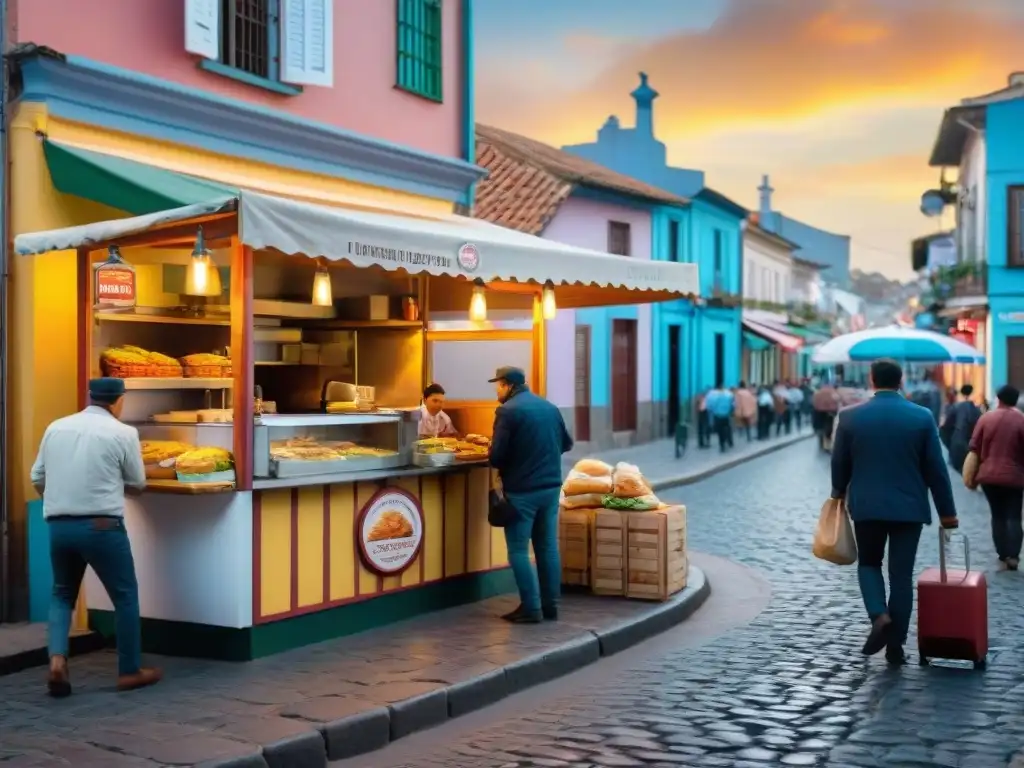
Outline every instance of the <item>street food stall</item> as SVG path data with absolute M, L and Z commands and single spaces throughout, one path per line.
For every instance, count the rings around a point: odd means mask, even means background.
M 493 372 L 492 355 L 462 355 L 453 370 L 453 349 L 496 349 L 526 369 L 533 389 L 544 392 L 544 324 L 558 308 L 662 301 L 692 294 L 698 282 L 695 265 L 642 262 L 565 246 L 460 216 L 401 217 L 243 191 L 229 197 L 143 216 L 19 236 L 14 246 L 21 257 L 53 251 L 77 250 L 77 327 L 50 330 L 77 335 L 77 391 L 84 406 L 88 379 L 103 374 L 126 380 L 124 420 L 139 429 L 148 479 L 146 493 L 125 503 L 138 576 L 145 648 L 152 651 L 244 660 L 507 590 L 512 587 L 502 532 L 487 524 L 488 437 L 496 403 L 474 394 Z M 473 383 L 452 414 L 460 438 L 422 436 L 418 427 L 420 392 L 433 379 Z M 112 632 L 112 605 L 91 572 L 84 587 L 91 625 Z M 527 319 L 513 331 L 494 319 L 498 315 Z

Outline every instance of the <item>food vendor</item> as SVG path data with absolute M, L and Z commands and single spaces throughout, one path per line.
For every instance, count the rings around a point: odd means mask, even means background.
M 421 413 L 418 431 L 419 437 L 443 437 L 450 436 L 454 437 L 458 435 L 449 416 L 442 410 L 445 400 L 445 391 L 438 383 L 432 383 L 423 390 Z

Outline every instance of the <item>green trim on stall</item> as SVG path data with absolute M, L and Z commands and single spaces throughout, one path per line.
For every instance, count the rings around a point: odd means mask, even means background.
M 752 351 L 762 351 L 767 349 L 773 345 L 768 341 L 753 333 L 744 330 L 743 335 L 743 346 Z
M 148 653 L 232 661 L 248 661 L 307 645 L 361 632 L 439 610 L 482 600 L 516 590 L 511 569 L 506 567 L 498 570 L 456 577 L 421 587 L 396 592 L 365 600 L 252 627 L 239 629 L 144 618 L 142 622 L 143 650 Z M 90 627 L 107 637 L 114 636 L 114 616 L 112 611 L 89 610 Z

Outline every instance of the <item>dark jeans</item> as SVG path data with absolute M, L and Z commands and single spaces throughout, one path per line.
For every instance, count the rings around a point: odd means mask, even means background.
M 720 449 L 724 452 L 728 448 L 733 447 L 733 439 L 731 417 L 724 417 L 714 416 L 714 425 L 715 431 L 718 436 Z
M 138 589 L 131 547 L 123 521 L 119 518 L 62 518 L 49 521 L 50 553 L 54 581 L 49 616 L 49 654 L 67 657 L 72 616 L 86 568 L 90 566 L 102 583 L 114 607 L 119 675 L 129 675 L 139 671 L 141 664 L 141 637 Z
M 757 436 L 759 440 L 766 440 L 770 435 L 771 427 L 774 417 L 773 407 L 764 405 L 758 407 L 758 427 Z
M 786 410 L 776 414 L 776 436 L 780 436 L 785 428 L 785 434 L 790 434 L 792 426 L 792 415 L 791 411 L 788 407 Z
M 710 414 L 706 410 L 698 411 L 698 448 L 705 448 L 710 447 L 711 443 L 712 429 L 712 419 Z
M 518 589 L 522 606 L 528 612 L 539 613 L 542 607 L 554 609 L 558 606 L 560 594 L 560 559 L 557 541 L 558 510 L 560 490 L 556 488 L 524 493 L 507 492 L 506 496 L 518 513 L 518 521 L 504 529 L 510 563 Z M 529 546 L 532 541 L 536 563 L 536 570 L 530 562 Z
M 918 523 L 903 523 L 880 521 L 863 521 L 854 523 L 858 552 L 858 579 L 863 600 L 870 620 L 874 621 L 879 616 L 887 612 L 892 620 L 890 647 L 901 647 L 905 643 L 909 628 L 914 596 L 913 576 L 917 550 L 923 526 Z M 882 566 L 888 540 L 889 598 L 887 602 Z
M 993 543 L 1000 560 L 1019 559 L 1024 538 L 1024 530 L 1022 530 L 1022 506 L 1024 506 L 1024 489 L 1011 487 L 985 484 L 981 486 L 990 506 Z
M 802 427 L 802 421 L 803 413 L 801 407 L 791 408 L 792 415 L 795 420 L 795 427 L 797 431 L 800 431 Z

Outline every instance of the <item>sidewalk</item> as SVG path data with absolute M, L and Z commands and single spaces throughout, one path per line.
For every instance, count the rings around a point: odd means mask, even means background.
M 675 458 L 674 440 L 667 438 L 645 444 L 622 449 L 616 449 L 595 453 L 571 453 L 563 459 L 563 469 L 566 473 L 577 460 L 586 456 L 598 458 L 612 464 L 623 461 L 637 465 L 650 481 L 655 491 L 694 483 L 755 458 L 784 448 L 802 440 L 811 438 L 815 435 L 808 425 L 803 430 L 778 437 L 773 436 L 764 441 L 747 441 L 745 437 L 738 433 L 734 436 L 735 446 L 724 454 L 720 451 L 715 437 L 711 448 L 699 449 L 696 445 L 696 436 L 691 434 L 686 452 L 680 460 Z
M 0 624 L 0 677 L 18 672 L 36 666 L 44 666 L 48 663 L 47 640 L 47 627 L 45 623 L 20 623 L 16 624 Z M 72 656 L 101 649 L 104 645 L 104 639 L 94 632 L 73 632 L 69 648 Z
M 550 680 L 625 649 L 687 618 L 706 598 L 711 590 L 702 572 L 691 565 L 688 588 L 664 604 L 567 594 L 559 622 L 531 626 L 509 625 L 496 617 L 516 606 L 516 597 L 504 596 L 428 615 L 382 628 L 243 664 L 172 658 L 149 658 L 164 668 L 165 680 L 157 686 L 122 695 L 113 689 L 116 660 L 111 650 L 74 659 L 71 666 L 74 695 L 62 701 L 45 697 L 43 669 L 28 670 L 4 677 L 0 713 L 0 764 L 20 767 L 135 768 L 186 765 L 226 768 L 323 768 L 326 762 L 365 753 L 411 733 L 486 706 L 518 691 Z

